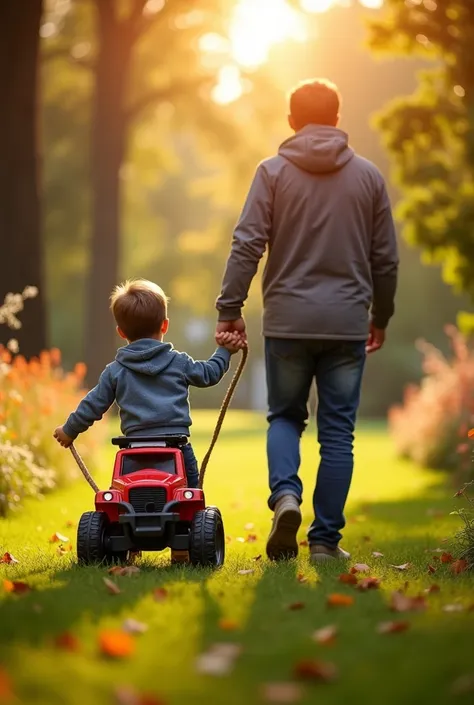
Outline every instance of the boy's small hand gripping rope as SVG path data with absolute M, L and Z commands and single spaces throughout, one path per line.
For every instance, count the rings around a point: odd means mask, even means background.
M 242 355 L 238 366 L 235 372 L 225 396 L 220 410 L 218 419 L 211 441 L 210 446 L 202 461 L 199 476 L 199 488 L 202 489 L 203 487 L 206 470 L 213 450 L 216 443 L 225 418 L 226 413 L 244 369 L 248 355 L 248 347 L 242 348 Z M 83 475 L 96 494 L 100 491 L 89 472 L 81 457 L 72 443 L 69 447 L 72 454 Z

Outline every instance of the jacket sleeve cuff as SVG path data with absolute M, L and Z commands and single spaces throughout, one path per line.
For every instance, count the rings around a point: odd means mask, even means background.
M 63 430 L 65 434 L 74 440 L 76 439 L 79 434 L 79 433 L 75 431 L 71 424 L 69 420 L 63 425 Z
M 236 307 L 234 308 L 226 308 L 218 311 L 218 322 L 225 322 L 238 320 L 242 317 L 241 308 Z
M 231 353 L 226 348 L 222 347 L 218 347 L 215 353 L 215 355 L 221 358 L 225 361 L 227 369 L 230 364 L 231 357 Z

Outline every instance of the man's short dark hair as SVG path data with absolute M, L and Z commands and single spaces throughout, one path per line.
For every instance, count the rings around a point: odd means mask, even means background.
M 297 130 L 301 129 L 307 125 L 311 124 L 335 126 L 338 121 L 341 98 L 336 85 L 329 81 L 324 79 L 315 79 L 300 83 L 292 92 L 290 96 L 290 112 L 293 119 L 294 125 Z

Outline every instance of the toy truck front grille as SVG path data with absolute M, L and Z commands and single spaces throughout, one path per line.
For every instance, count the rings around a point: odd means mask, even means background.
M 161 512 L 166 504 L 167 498 L 166 488 L 160 487 L 141 487 L 139 488 L 131 488 L 129 492 L 129 502 L 137 513 L 148 513 Z

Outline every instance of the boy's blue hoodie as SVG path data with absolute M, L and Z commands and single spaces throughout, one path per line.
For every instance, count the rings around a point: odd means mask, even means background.
M 152 339 L 140 339 L 118 350 L 115 361 L 108 365 L 102 373 L 98 383 L 80 403 L 76 411 L 71 414 L 63 428 L 64 432 L 73 439 L 86 430 L 96 421 L 100 419 L 115 401 L 120 410 L 121 430 L 125 436 L 153 429 L 154 434 L 188 434 L 191 423 L 188 386 L 206 387 L 215 386 L 229 369 L 230 353 L 224 348 L 218 348 L 208 361 L 195 361 L 185 353 L 177 352 L 170 343 L 165 343 Z

